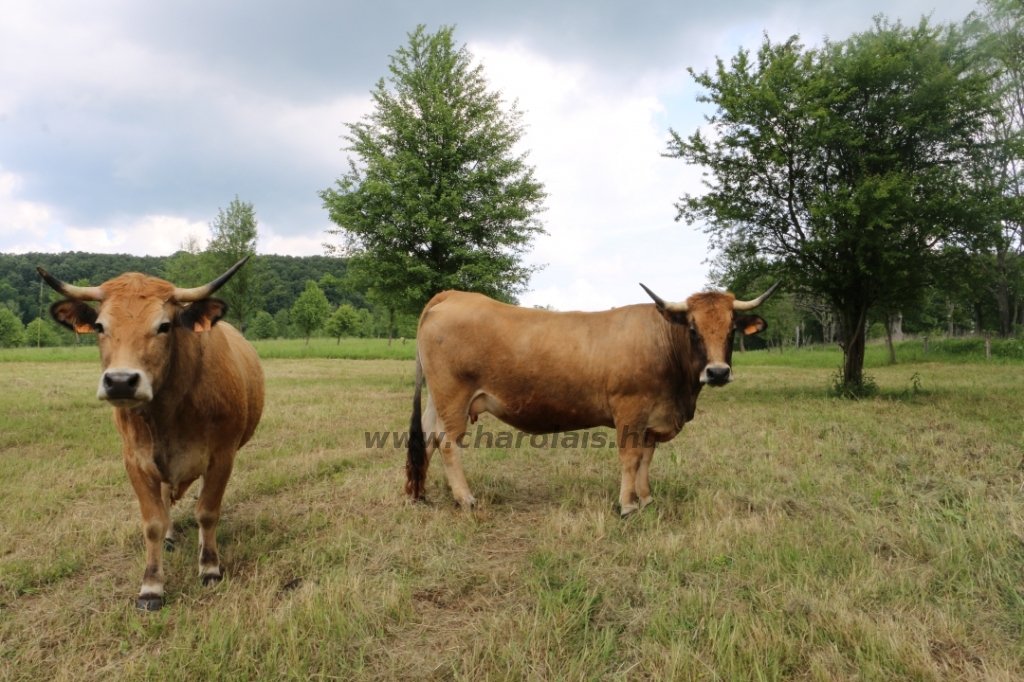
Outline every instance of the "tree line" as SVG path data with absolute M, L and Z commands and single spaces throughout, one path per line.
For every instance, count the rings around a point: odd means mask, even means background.
M 163 257 L 78 252 L 50 253 L 0 254 L 0 347 L 69 345 L 96 342 L 91 335 L 78 336 L 49 320 L 48 309 L 57 294 L 47 287 L 40 287 L 40 279 L 35 269 L 38 264 L 62 280 L 81 286 L 96 285 L 126 272 L 134 271 L 163 278 L 187 288 L 208 282 L 240 258 L 254 253 L 256 240 L 242 238 L 255 235 L 248 224 L 255 221 L 251 205 L 236 199 L 214 222 L 213 237 L 206 248 L 200 248 L 198 238 L 189 236 L 178 253 Z M 353 288 L 344 257 L 255 255 L 242 271 L 248 271 L 240 286 L 226 287 L 218 294 L 229 302 L 229 320 L 253 339 L 309 337 L 315 335 L 368 337 L 415 336 L 416 317 L 406 315 L 390 316 L 388 311 L 368 301 L 366 292 Z

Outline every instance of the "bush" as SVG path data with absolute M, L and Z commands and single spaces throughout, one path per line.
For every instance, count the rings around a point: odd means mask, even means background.
M 24 341 L 24 326 L 20 320 L 8 307 L 0 306 L 0 347 L 15 347 L 23 345 Z
M 36 318 L 25 327 L 25 345 L 31 347 L 41 346 L 42 347 L 55 347 L 61 345 L 61 336 L 54 323 L 51 323 L 41 318 Z
M 258 340 L 274 338 L 278 337 L 278 327 L 273 317 L 267 311 L 260 311 L 250 325 L 248 330 L 251 337 Z

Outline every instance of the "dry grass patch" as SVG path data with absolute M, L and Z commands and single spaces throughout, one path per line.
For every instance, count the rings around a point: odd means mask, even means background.
M 1021 367 L 922 365 L 874 370 L 883 397 L 855 403 L 826 399 L 827 369 L 741 367 L 737 383 L 702 395 L 696 419 L 675 442 L 657 450 L 652 473 L 656 504 L 625 523 L 617 518 L 618 463 L 613 450 L 480 449 L 465 455 L 467 478 L 482 507 L 470 514 L 455 509 L 438 461 L 429 473 L 427 505 L 407 505 L 403 499 L 404 451 L 365 448 L 364 431 L 406 429 L 411 403 L 411 361 L 267 360 L 268 405 L 260 431 L 239 455 L 218 531 L 227 578 L 215 588 L 202 588 L 197 576 L 197 531 L 188 500 L 172 513 L 180 543 L 167 562 L 167 606 L 158 614 L 139 614 L 132 608 L 144 560 L 137 506 L 120 461 L 120 443 L 108 410 L 92 397 L 99 368 L 89 364 L 7 363 L 0 377 L 0 679 L 422 679 L 426 680 L 851 679 L 1019 679 L 1024 672 L 1024 500 Z M 923 392 L 913 392 L 912 373 L 918 373 Z M 503 427 L 484 416 L 484 429 Z

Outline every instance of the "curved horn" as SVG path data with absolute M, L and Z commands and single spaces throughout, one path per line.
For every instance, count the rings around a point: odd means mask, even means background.
M 644 284 L 640 283 L 640 285 L 656 304 L 659 309 L 666 310 L 670 312 L 688 312 L 688 307 L 685 301 L 670 303 L 665 301 L 655 294 L 648 288 Z
M 173 298 L 179 302 L 192 302 L 204 299 L 209 297 L 220 288 L 249 260 L 250 256 L 247 256 L 239 261 L 218 278 L 203 286 L 185 289 L 176 287 Z
M 36 269 L 47 284 L 57 292 L 69 299 L 83 301 L 102 301 L 104 297 L 103 291 L 98 287 L 80 287 L 66 283 L 52 276 L 41 267 L 37 265 Z
M 758 298 L 748 301 L 735 300 L 733 303 L 733 310 L 744 311 L 756 308 L 769 298 L 781 283 L 781 279 L 773 285 L 763 294 Z

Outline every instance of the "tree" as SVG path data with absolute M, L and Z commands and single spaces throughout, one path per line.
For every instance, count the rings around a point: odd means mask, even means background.
M 37 317 L 26 326 L 24 331 L 25 345 L 32 347 L 53 347 L 61 345 L 61 339 L 59 331 L 55 324 L 45 319 Z
M 1024 8 L 1018 0 L 982 0 L 983 14 L 969 16 L 964 26 L 976 36 L 975 48 L 980 56 L 976 68 L 991 77 L 991 86 L 999 104 L 998 115 L 986 119 L 985 136 L 990 143 L 975 170 L 976 180 L 990 190 L 992 196 L 988 203 L 992 234 L 991 243 L 979 254 L 978 263 L 986 278 L 983 286 L 994 298 L 998 311 L 999 334 L 1005 338 L 1012 333 L 1016 314 L 1011 312 L 1011 299 L 1018 303 L 1024 291 L 1024 263 L 1020 260 L 1024 252 Z
M 987 76 L 972 69 L 970 53 L 956 29 L 930 27 L 925 20 L 912 29 L 877 18 L 873 29 L 838 43 L 826 41 L 821 49 L 805 50 L 795 37 L 775 45 L 766 37 L 754 63 L 744 49 L 727 66 L 719 59 L 715 73 L 690 73 L 707 92 L 697 98 L 718 108 L 708 120 L 714 134 L 708 138 L 698 132 L 685 139 L 673 130 L 667 155 L 706 167 L 706 194 L 681 197 L 677 219 L 705 222 L 715 248 L 753 252 L 793 290 L 826 298 L 836 310 L 844 342 L 843 384 L 855 392 L 863 385 L 864 336 L 870 310 L 877 305 L 890 306 L 916 296 L 931 281 L 942 246 L 977 240 L 983 231 L 982 201 L 972 188 L 969 167 L 978 152 L 982 120 L 996 114 Z
M 323 291 L 312 281 L 308 281 L 304 292 L 299 297 L 291 310 L 290 315 L 291 322 L 301 330 L 305 336 L 307 345 L 313 332 L 321 328 L 324 322 L 331 313 L 331 307 Z
M 187 288 L 200 286 L 208 282 L 214 269 L 210 263 L 204 261 L 204 255 L 199 238 L 196 234 L 189 234 L 180 245 L 179 251 L 168 258 L 164 270 L 164 278 L 180 287 Z
M 273 316 L 269 313 L 265 311 L 260 311 L 256 316 L 250 325 L 248 331 L 251 337 L 258 340 L 276 338 L 278 334 L 278 328 Z
M 6 306 L 0 306 L 0 347 L 17 347 L 22 346 L 25 342 L 25 338 L 24 327 L 19 317 Z
M 263 267 L 262 259 L 255 256 L 258 239 L 258 227 L 253 205 L 239 200 L 237 195 L 226 211 L 219 209 L 217 219 L 210 224 L 211 238 L 205 253 L 211 279 L 222 273 L 244 257 L 251 256 L 250 261 L 231 278 L 217 294 L 228 303 L 228 318 L 234 321 L 239 329 L 261 309 Z
M 342 336 L 350 335 L 358 330 L 360 323 L 360 318 L 355 308 L 348 304 L 343 304 L 329 317 L 325 325 L 325 330 L 329 336 L 337 339 L 338 345 Z
M 500 92 L 488 92 L 482 65 L 472 66 L 473 57 L 464 46 L 456 49 L 452 27 L 442 27 L 432 35 L 420 25 L 390 59 L 390 78 L 380 80 L 371 94 L 376 109 L 359 122 L 348 125 L 347 148 L 359 158 L 334 186 L 319 193 L 336 228 L 327 231 L 344 242 L 334 249 L 352 257 L 348 267 L 358 290 L 368 290 L 372 301 L 395 317 L 396 312 L 418 314 L 433 295 L 447 289 L 475 291 L 509 302 L 524 290 L 535 268 L 521 262 L 536 235 L 544 233 L 538 217 L 545 194 L 524 154 L 512 151 L 524 133 L 516 103 L 504 110 Z

